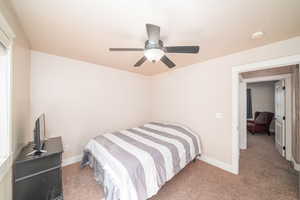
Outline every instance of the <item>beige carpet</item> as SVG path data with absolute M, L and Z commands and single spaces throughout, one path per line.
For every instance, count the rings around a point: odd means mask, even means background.
M 291 170 L 287 161 L 282 158 L 276 151 L 274 145 L 274 137 L 260 134 L 255 135 L 248 135 L 248 149 L 241 152 L 240 167 L 240 175 L 234 175 L 200 161 L 190 164 L 177 175 L 160 190 L 158 194 L 151 198 L 151 200 L 240 200 L 297 200 L 297 175 Z M 65 200 L 101 200 L 103 197 L 103 191 L 101 186 L 96 184 L 93 178 L 93 172 L 90 168 L 79 169 L 79 164 L 75 164 L 63 168 L 63 180 Z

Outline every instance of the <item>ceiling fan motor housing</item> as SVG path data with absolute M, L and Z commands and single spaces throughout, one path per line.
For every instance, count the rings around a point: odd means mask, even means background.
M 145 50 L 148 49 L 162 49 L 163 51 L 163 43 L 160 39 L 158 42 L 147 40 L 145 43 Z

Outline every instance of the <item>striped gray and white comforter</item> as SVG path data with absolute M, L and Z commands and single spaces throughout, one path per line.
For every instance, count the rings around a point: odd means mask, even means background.
M 169 180 L 201 153 L 199 137 L 187 128 L 180 125 L 152 122 L 140 127 L 112 133 L 97 136 L 88 143 L 85 148 L 85 155 L 82 162 L 83 165 L 88 164 L 95 169 L 96 180 L 103 184 L 105 193 L 106 200 L 145 200 L 156 194 L 163 184 Z

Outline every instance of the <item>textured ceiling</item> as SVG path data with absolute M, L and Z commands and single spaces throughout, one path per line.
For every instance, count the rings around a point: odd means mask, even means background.
M 32 49 L 56 55 L 72 58 L 119 69 L 148 75 L 152 75 L 170 70 L 161 63 L 152 64 L 148 62 L 139 68 L 132 67 L 139 58 L 143 56 L 143 52 L 109 52 L 108 47 L 143 47 L 146 36 L 145 23 L 151 23 L 161 26 L 161 37 L 166 45 L 200 45 L 200 53 L 195 55 L 181 54 L 169 54 L 168 56 L 180 67 L 186 66 L 213 58 L 260 46 L 277 41 L 300 35 L 300 0 L 294 0 L 184 0 L 132 0 L 128 1 L 122 0 L 26 0 L 11 0 L 14 8 L 29 39 Z M 265 34 L 263 38 L 255 40 L 251 40 L 251 33 L 262 30 Z

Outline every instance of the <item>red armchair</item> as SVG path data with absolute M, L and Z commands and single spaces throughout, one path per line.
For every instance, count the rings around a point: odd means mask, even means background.
M 274 116 L 274 113 L 268 112 L 255 112 L 255 116 L 254 120 L 247 120 L 247 130 L 253 134 L 257 133 L 266 132 L 267 132 L 269 136 L 270 134 L 269 128 Z

